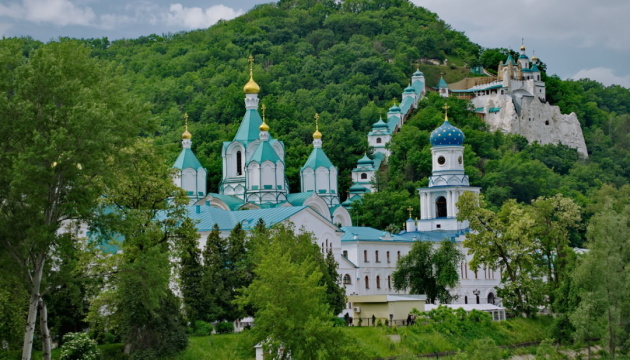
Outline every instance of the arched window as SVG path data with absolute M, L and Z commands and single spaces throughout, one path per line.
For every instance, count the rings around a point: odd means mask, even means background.
M 401 255 L 400 251 L 397 251 L 397 261 L 401 260 L 400 259 Z
M 468 304 L 468 298 L 469 297 L 465 296 L 464 297 L 465 304 Z
M 495 297 L 493 293 L 491 291 L 488 295 L 488 304 L 493 304 L 494 306 L 495 301 Z
M 368 251 L 366 250 L 364 250 L 364 262 L 369 262 L 368 259 Z
M 377 251 L 375 251 L 375 262 L 378 262 L 376 263 L 380 262 L 379 259 L 379 252 Z
M 369 277 L 367 276 L 365 276 L 365 288 L 368 289 L 369 289 Z
M 351 278 L 349 274 L 345 274 L 343 278 L 343 284 L 346 285 L 351 285 Z
M 376 285 L 377 289 L 380 289 L 381 288 L 380 283 L 380 276 L 377 275 L 376 278 Z
M 480 299 L 479 295 L 476 295 L 476 303 L 479 304 L 480 304 Z
M 237 151 L 236 156 L 236 170 L 237 176 L 241 176 L 242 174 L 242 155 L 241 151 Z
M 376 143 L 379 144 L 382 142 L 381 138 L 380 137 L 376 139 Z
M 446 201 L 445 197 L 441 196 L 436 199 L 436 217 L 439 218 L 443 218 L 447 217 L 447 208 Z
M 386 257 L 387 263 L 390 263 L 390 253 L 388 250 L 386 253 Z
M 388 276 L 387 280 L 388 288 L 389 289 L 391 289 L 391 276 Z
M 367 179 L 367 174 L 366 173 L 362 173 L 360 176 L 361 179 Z

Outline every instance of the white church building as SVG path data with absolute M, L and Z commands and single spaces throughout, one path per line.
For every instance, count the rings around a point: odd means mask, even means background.
M 339 202 L 337 170 L 322 149 L 322 136 L 316 120 L 312 152 L 300 170 L 301 193 L 290 193 L 285 174 L 285 148 L 282 142 L 272 137 L 264 112 L 260 116 L 258 94 L 260 89 L 253 79 L 250 58 L 250 80 L 245 86 L 245 113 L 234 139 L 224 143 L 222 149 L 223 171 L 218 193 L 208 193 L 206 189 L 207 173 L 191 150 L 192 135 L 187 129 L 182 135 L 182 151 L 173 165 L 177 171 L 173 178 L 174 183 L 186 191 L 191 200 L 188 210 L 189 217 L 196 221 L 200 239 L 200 247 L 204 247 L 209 233 L 216 223 L 225 237 L 239 222 L 246 231 L 253 229 L 260 218 L 269 226 L 284 222 L 294 224 L 296 231 L 312 232 L 322 252 L 332 251 L 339 265 L 338 270 L 341 284 L 345 287 L 347 295 L 403 294 L 394 291 L 391 276 L 399 259 L 407 254 L 415 241 L 429 241 L 437 243 L 445 239 L 457 242 L 463 255 L 467 252 L 461 245 L 468 230 L 466 224 L 456 220 L 458 198 L 465 191 L 480 192 L 479 188 L 469 186 L 468 177 L 464 174 L 463 153 L 464 134 L 445 119 L 444 123 L 431 134 L 433 172 L 427 188 L 419 189 L 420 219 L 407 221 L 406 230 L 399 234 L 392 234 L 372 228 L 352 226 L 350 214 Z M 369 136 L 375 147 L 375 158 L 389 155 L 385 146 L 391 139 L 391 134 L 400 127 L 424 93 L 424 78 L 418 70 L 412 77 L 411 86 L 405 89 L 401 105 L 406 111 L 395 105 L 388 115 L 388 123 L 378 120 Z M 460 285 L 451 291 L 461 304 L 476 304 L 497 303 L 495 287 L 499 284 L 499 274 L 483 269 L 475 271 L 467 266 L 471 256 L 467 255 L 460 265 Z M 374 166 L 374 160 L 366 156 L 359 161 L 359 168 L 364 170 Z

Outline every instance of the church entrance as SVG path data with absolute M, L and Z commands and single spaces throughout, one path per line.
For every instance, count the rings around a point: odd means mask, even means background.
M 441 196 L 436 199 L 436 217 L 439 218 L 443 218 L 447 217 L 447 210 L 446 201 L 445 197 Z

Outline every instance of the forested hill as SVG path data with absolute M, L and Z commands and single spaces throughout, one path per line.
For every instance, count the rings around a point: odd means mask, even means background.
M 441 74 L 451 83 L 468 75 L 467 67 L 480 64 L 491 70 L 510 52 L 505 49 L 485 49 L 473 43 L 461 32 L 453 30 L 435 14 L 404 0 L 283 0 L 276 3 L 259 5 L 246 14 L 230 21 L 222 21 L 207 29 L 175 34 L 155 35 L 110 42 L 106 39 L 83 39 L 96 57 L 119 63 L 130 83 L 131 90 L 148 101 L 162 125 L 157 135 L 157 143 L 167 148 L 174 159 L 180 148 L 184 112 L 189 114 L 194 150 L 209 173 L 209 191 L 217 191 L 221 176 L 221 142 L 233 139 L 244 112 L 243 86 L 248 80 L 248 55 L 255 56 L 254 77 L 261 88 L 259 96 L 267 108 L 266 115 L 272 136 L 285 142 L 288 178 L 292 192 L 299 191 L 299 169 L 310 153 L 315 113 L 320 113 L 320 129 L 323 134 L 323 148 L 339 169 L 340 191 L 344 199 L 350 182 L 350 172 L 367 148 L 366 133 L 401 94 L 421 59 L 448 60 L 448 66 L 421 64 L 429 88 L 435 86 Z M 491 204 L 497 207 L 510 197 L 526 203 L 537 197 L 563 193 L 584 206 L 590 202 L 590 194 L 604 183 L 626 184 L 630 178 L 630 90 L 617 86 L 605 87 L 591 80 L 567 81 L 544 74 L 549 102 L 560 106 L 564 113 L 576 112 L 581 122 L 590 155 L 588 160 L 580 159 L 575 150 L 564 147 L 530 144 L 522 137 L 488 133 L 483 122 L 472 113 L 466 101 L 449 99 L 451 122 L 463 129 L 466 136 L 466 170 L 473 186 L 481 186 Z M 418 208 L 416 188 L 425 184 L 431 169 L 428 135 L 443 119 L 441 108 L 445 99 L 429 95 L 401 131 L 394 136 L 389 167 L 378 176 L 379 193 L 365 198 L 363 208 L 356 208 L 353 217 L 363 224 L 382 228 L 392 223 L 399 224 L 407 218 L 406 207 Z M 38 47 L 37 43 L 27 42 L 27 47 Z
M 335 1 L 298 0 L 260 5 L 244 15 L 229 21 L 222 21 L 209 29 L 161 36 L 153 35 L 136 39 L 115 41 L 110 44 L 99 39 L 90 41 L 97 56 L 114 60 L 123 65 L 133 84 L 133 91 L 143 96 L 153 104 L 153 111 L 162 118 L 161 141 L 172 145 L 171 149 L 175 157 L 180 145 L 184 111 L 190 115 L 193 148 L 210 174 L 210 191 L 217 191 L 221 173 L 221 142 L 233 139 L 244 112 L 243 86 L 248 80 L 248 54 L 255 56 L 254 77 L 261 88 L 259 96 L 267 108 L 266 113 L 272 136 L 285 142 L 287 150 L 287 174 L 293 191 L 299 191 L 299 170 L 309 154 L 314 130 L 314 113 L 319 112 L 325 151 L 340 170 L 340 178 L 345 189 L 349 185 L 351 169 L 367 149 L 366 135 L 371 126 L 400 96 L 420 58 L 448 59 L 476 59 L 480 48 L 461 33 L 453 30 L 433 13 L 403 0 L 371 1 L 347 1 L 338 6 Z M 428 84 L 437 83 L 441 70 L 427 71 Z

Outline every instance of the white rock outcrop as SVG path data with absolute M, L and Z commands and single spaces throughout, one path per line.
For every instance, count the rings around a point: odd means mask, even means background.
M 506 133 L 512 133 L 521 135 L 531 142 L 537 141 L 541 144 L 556 144 L 560 143 L 576 149 L 583 157 L 588 157 L 587 149 L 579 121 L 575 113 L 567 114 L 561 114 L 559 107 L 541 102 L 537 97 L 515 94 L 511 96 L 494 94 L 472 98 L 472 102 L 475 108 L 484 108 L 484 119 L 491 131 L 499 130 Z M 518 106 L 521 111 L 516 111 Z

